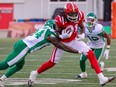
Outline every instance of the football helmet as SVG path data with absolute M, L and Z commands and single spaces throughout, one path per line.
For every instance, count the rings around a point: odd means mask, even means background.
M 79 13 L 78 7 L 72 2 L 70 2 L 66 4 L 64 8 L 64 11 L 66 16 L 69 21 L 74 22 L 78 21 L 78 11 Z
M 97 16 L 93 13 L 89 13 L 88 15 L 87 13 L 86 22 L 87 26 L 90 28 L 94 27 L 97 21 Z
M 53 29 L 55 29 L 56 25 L 55 26 L 55 21 L 53 20 L 47 20 L 44 25 L 44 26 L 48 26 L 52 28 Z

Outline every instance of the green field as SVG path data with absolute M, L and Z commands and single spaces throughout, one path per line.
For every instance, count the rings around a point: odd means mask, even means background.
M 79 66 L 79 59 L 80 55 L 69 53 L 65 52 L 62 57 L 59 63 L 54 67 L 45 72 L 44 72 L 38 76 L 37 82 L 32 86 L 35 87 L 100 87 L 100 85 L 97 77 L 93 69 L 91 69 L 89 61 L 87 59 L 87 68 L 88 78 L 84 79 L 74 79 L 75 75 L 79 74 L 81 72 Z M 53 47 L 53 45 L 50 46 L 45 48 L 44 48 L 41 50 L 34 53 L 32 53 L 27 56 L 26 57 L 26 61 L 25 65 L 22 70 L 18 72 L 12 76 L 11 75 L 10 79 L 6 80 L 5 85 L 5 87 L 28 87 L 27 84 L 27 80 L 32 70 L 36 70 L 42 63 L 48 60 L 51 54 Z M 105 58 L 101 58 L 103 59 L 101 60 L 105 62 L 105 68 L 104 72 L 103 72 L 105 76 L 116 76 L 116 41 L 114 38 L 111 43 L 110 56 L 109 60 L 105 60 Z M 4 60 L 5 58 L 12 49 L 14 44 L 17 40 L 18 39 L 0 39 L 0 61 Z M 103 87 L 116 87 L 116 78 L 113 82 L 109 83 Z M 0 76 L 2 76 L 2 75 L 6 70 L 2 71 L 0 71 Z M 108 71 L 108 68 L 113 68 L 114 71 Z M 18 82 L 23 83 L 19 85 Z M 12 78 L 14 79 L 11 79 Z M 82 81 L 79 81 L 80 80 Z

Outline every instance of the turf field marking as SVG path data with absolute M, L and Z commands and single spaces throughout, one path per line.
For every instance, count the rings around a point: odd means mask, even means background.
M 36 80 L 35 83 L 36 84 L 54 84 L 63 83 L 76 82 L 83 81 L 81 80 L 67 79 L 62 79 L 56 78 L 58 79 L 54 78 L 40 78 Z M 22 85 L 27 84 L 28 79 L 26 78 L 10 78 L 5 81 L 5 85 Z
M 105 68 L 105 70 L 109 71 L 107 72 L 116 71 L 116 67 L 108 67 L 110 68 Z

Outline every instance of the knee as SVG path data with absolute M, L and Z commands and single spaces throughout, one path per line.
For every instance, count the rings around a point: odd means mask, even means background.
M 8 62 L 1 62 L 0 65 L 0 70 L 4 70 L 8 68 L 10 66 L 6 63 Z
M 80 59 L 80 63 L 85 63 L 87 59 L 88 58 L 84 55 L 82 55 Z
M 80 59 L 80 63 L 85 63 L 85 60 L 82 59 L 81 61 Z
M 22 69 L 25 63 L 23 62 L 21 62 L 15 65 L 20 69 Z

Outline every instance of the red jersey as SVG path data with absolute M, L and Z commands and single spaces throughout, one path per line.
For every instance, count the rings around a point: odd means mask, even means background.
M 71 37 L 65 39 L 61 39 L 61 41 L 65 42 L 69 42 L 73 40 L 77 35 L 77 30 L 79 26 L 79 24 L 81 24 L 83 22 L 84 16 L 83 12 L 79 11 L 79 18 L 77 22 L 75 22 L 67 21 L 69 22 L 65 21 L 65 17 L 60 15 L 58 15 L 55 17 L 55 21 L 57 26 L 62 28 L 62 30 L 65 29 L 70 28 L 73 32 L 71 36 Z

